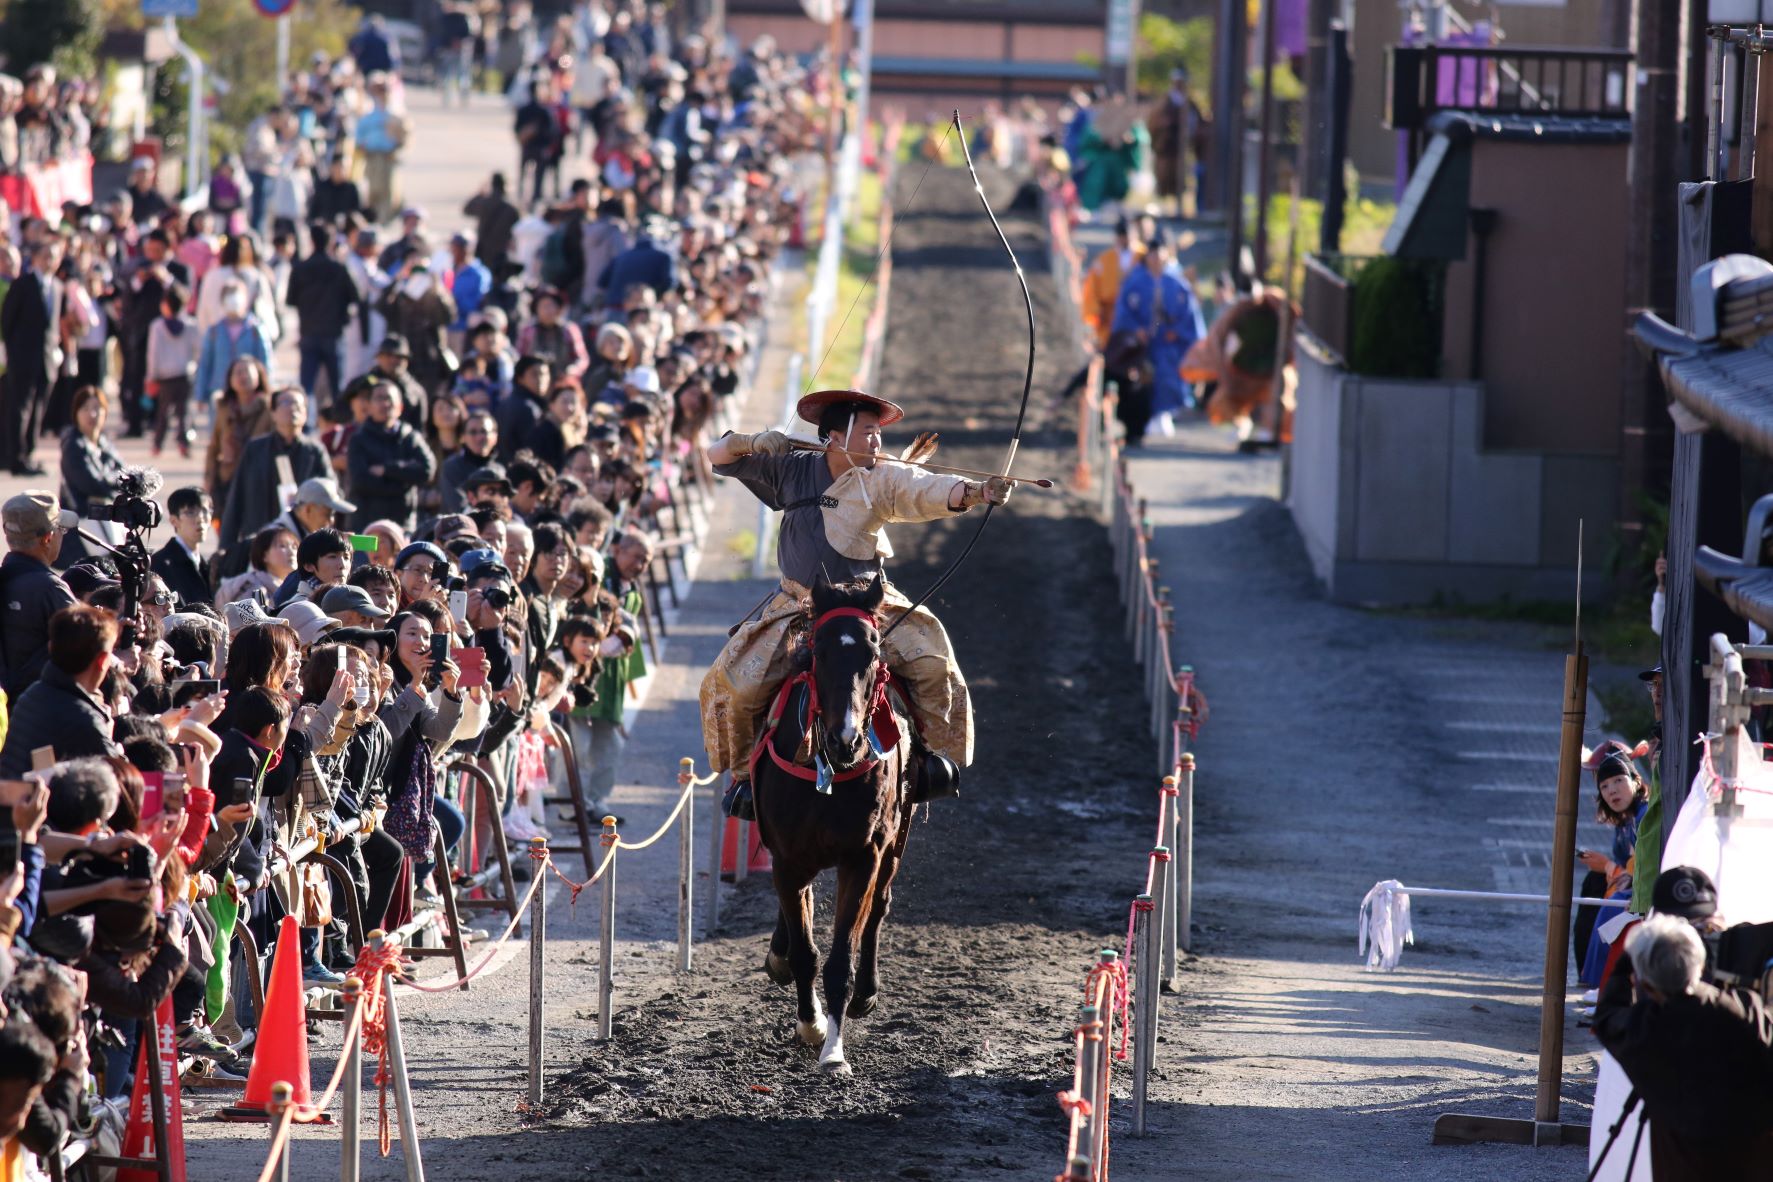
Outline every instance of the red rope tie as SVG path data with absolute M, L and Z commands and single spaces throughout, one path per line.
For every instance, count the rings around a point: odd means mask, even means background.
M 377 1069 L 374 1082 L 379 1089 L 379 1113 L 378 1142 L 383 1158 L 391 1152 L 391 1132 L 388 1119 L 388 1085 L 393 1081 L 388 1068 L 386 990 L 392 987 L 387 973 L 398 968 L 401 945 L 394 940 L 385 940 L 379 950 L 368 944 L 364 945 L 354 966 L 348 975 L 357 977 L 366 984 L 357 1002 L 362 1011 L 361 1038 L 363 1052 L 376 1057 Z
M 1057 1099 L 1060 1106 L 1068 1118 L 1074 1119 L 1078 1116 L 1089 1117 L 1092 1113 L 1092 1107 L 1088 1099 L 1084 1098 L 1069 1090 L 1057 1092 Z

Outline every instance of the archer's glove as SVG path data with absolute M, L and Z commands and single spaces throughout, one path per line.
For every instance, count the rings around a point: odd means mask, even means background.
M 755 454 L 774 456 L 787 455 L 793 449 L 788 436 L 780 430 L 768 430 L 751 436 L 749 442 L 751 451 Z

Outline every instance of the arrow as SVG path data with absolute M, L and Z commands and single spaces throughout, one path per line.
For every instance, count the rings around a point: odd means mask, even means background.
M 1055 488 L 1054 480 L 1043 478 L 1007 477 L 995 472 L 980 471 L 905 459 L 884 452 L 880 453 L 864 452 L 832 447 L 819 441 L 789 436 L 789 443 L 798 450 L 821 451 L 831 450 L 855 459 L 870 460 L 881 460 L 925 469 L 933 472 L 973 477 L 988 480 L 997 479 L 1004 480 L 1011 484 L 1025 484 L 1044 489 Z

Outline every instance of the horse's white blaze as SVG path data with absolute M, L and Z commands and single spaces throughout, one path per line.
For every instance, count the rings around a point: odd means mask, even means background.
M 839 635 L 839 643 L 844 646 L 854 646 L 857 642 L 853 636 L 847 634 Z
M 824 1014 L 818 1014 L 812 1022 L 801 1022 L 797 1024 L 797 1034 L 803 1044 L 810 1046 L 827 1041 L 828 1037 L 828 1021 Z
M 846 744 L 853 744 L 858 734 L 858 727 L 854 715 L 846 715 L 839 732 L 840 739 Z

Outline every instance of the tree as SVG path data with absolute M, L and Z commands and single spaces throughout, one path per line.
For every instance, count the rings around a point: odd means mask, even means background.
M 4 53 L 7 69 L 16 76 L 36 64 L 49 63 L 68 73 L 88 76 L 94 69 L 94 55 L 102 30 L 97 0 L 8 0 L 0 26 L 0 52 Z
M 1179 68 L 1187 71 L 1191 91 L 1204 109 L 1209 105 L 1213 67 L 1213 26 L 1210 18 L 1199 17 L 1183 21 L 1172 20 L 1156 13 L 1146 12 L 1141 15 L 1138 30 L 1138 85 L 1141 92 L 1149 96 L 1162 95 L 1168 91 L 1171 71 Z

